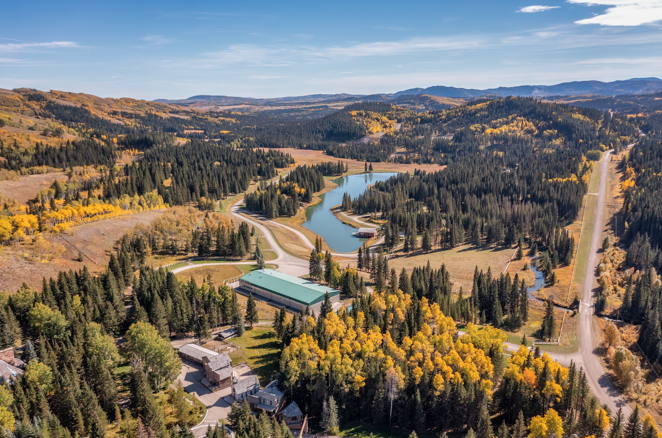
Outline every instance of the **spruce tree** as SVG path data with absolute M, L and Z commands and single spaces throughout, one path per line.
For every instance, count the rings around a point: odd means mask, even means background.
M 611 428 L 609 432 L 608 438 L 623 438 L 623 426 L 622 422 L 623 418 L 622 408 L 619 408 L 615 417 L 612 424 Z
M 625 428 L 625 433 L 624 431 L 625 438 L 642 438 L 642 427 L 641 422 L 639 416 L 639 408 L 636 404 L 635 408 L 628 419 L 628 422 Z
M 498 430 L 496 437 L 499 438 L 509 438 L 508 428 L 505 422 L 504 420 Z
M 480 414 L 477 427 L 476 434 L 476 438 L 493 438 L 493 430 L 491 420 L 488 409 L 488 404 L 487 397 L 484 397 L 482 404 L 481 402 Z
M 152 429 L 158 438 L 165 438 L 166 432 L 161 413 L 153 397 L 151 389 L 142 368 L 138 367 L 132 371 L 131 394 L 131 403 L 138 416 L 147 428 Z
M 250 293 L 248 299 L 246 309 L 246 320 L 252 329 L 254 324 L 258 323 L 259 319 L 258 310 L 254 299 L 252 293 Z
M 332 306 L 329 293 L 325 292 L 324 300 L 320 308 L 320 318 L 325 318 L 327 314 L 331 312 L 332 310 Z
M 322 421 L 321 425 L 323 429 L 332 435 L 338 434 L 339 430 L 339 425 L 338 410 L 337 405 L 333 397 L 329 396 L 328 402 L 324 403 L 323 411 L 322 416 Z
M 519 415 L 518 413 L 518 418 L 514 426 L 511 438 L 525 438 L 527 434 L 527 429 L 523 413 L 520 409 Z

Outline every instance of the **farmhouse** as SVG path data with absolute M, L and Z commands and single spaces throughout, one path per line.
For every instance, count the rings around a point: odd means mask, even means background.
M 236 377 L 232 367 L 231 360 L 226 353 L 219 354 L 195 344 L 186 344 L 179 349 L 179 354 L 185 359 L 203 365 L 207 382 L 206 386 L 212 386 L 214 391 L 230 387 Z
M 283 305 L 299 311 L 309 307 L 311 311 L 318 313 L 327 293 L 329 294 L 331 302 L 339 302 L 339 291 L 331 288 L 320 285 L 309 280 L 299 278 L 268 269 L 254 271 L 239 278 L 239 288 L 248 293 L 249 292 L 264 299 L 273 301 L 277 305 Z
M 375 236 L 377 231 L 375 228 L 359 228 L 359 229 L 356 235 L 361 238 L 370 238 Z

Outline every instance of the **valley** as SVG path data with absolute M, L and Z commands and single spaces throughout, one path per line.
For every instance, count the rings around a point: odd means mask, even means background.
M 643 402 L 630 394 L 646 382 L 647 394 L 653 394 L 658 357 L 642 357 L 642 351 L 655 352 L 658 331 L 630 314 L 629 324 L 639 323 L 647 336 L 640 352 L 602 336 L 625 337 L 631 327 L 610 325 L 620 306 L 656 306 L 658 253 L 633 227 L 659 238 L 646 196 L 657 189 L 656 180 L 642 180 L 640 149 L 657 172 L 658 119 L 654 112 L 634 118 L 615 112 L 557 104 L 551 99 L 464 96 L 445 101 L 418 99 L 415 108 L 399 96 L 378 102 L 345 96 L 325 96 L 298 100 L 240 103 L 232 98 L 198 97 L 184 101 L 152 102 L 16 89 L 0 99 L 0 120 L 11 129 L 0 132 L 0 249 L 0 275 L 2 344 L 62 381 L 75 379 L 68 369 L 80 369 L 88 397 L 97 401 L 91 418 L 104 419 L 105 436 L 127 436 L 125 427 L 146 427 L 159 437 L 187 432 L 198 438 L 222 420 L 237 432 L 271 420 L 264 415 L 248 417 L 226 387 L 218 395 L 202 379 L 202 369 L 176 354 L 185 344 L 230 350 L 231 368 L 255 370 L 263 387 L 272 379 L 309 416 L 312 428 L 320 428 L 330 399 L 341 401 L 343 430 L 381 431 L 390 422 L 395 432 L 467 434 L 478 423 L 497 421 L 513 431 L 555 412 L 567 433 L 606 435 L 597 418 L 637 413 L 655 423 L 661 414 L 656 401 Z M 307 307 L 280 304 L 273 294 L 246 292 L 248 274 L 270 275 L 332 290 Z M 42 398 L 59 422 L 52 430 L 92 436 L 97 423 L 68 417 L 54 402 L 68 397 L 70 384 L 45 390 L 26 377 L 18 380 L 21 390 Z M 161 352 L 160 374 L 144 373 L 134 358 L 144 353 L 134 339 L 137 332 Z M 615 292 L 604 278 L 604 237 L 627 253 L 621 265 L 611 267 L 608 278 L 624 278 Z M 92 367 L 70 358 L 94 355 L 90 334 L 122 353 Z M 37 407 L 17 392 L 13 418 L 38 415 Z M 398 399 L 389 400 L 383 386 L 390 378 L 398 388 Z M 622 378 L 620 357 L 632 366 L 633 380 Z M 175 400 L 196 387 L 191 408 Z M 140 421 L 126 417 L 138 403 L 158 414 L 135 411 Z M 610 215 L 625 215 L 620 234 Z M 371 231 L 369 240 L 355 237 L 359 229 Z M 71 403 L 68 410 L 82 412 L 86 407 Z M 466 419 L 473 410 L 479 413 L 476 421 Z

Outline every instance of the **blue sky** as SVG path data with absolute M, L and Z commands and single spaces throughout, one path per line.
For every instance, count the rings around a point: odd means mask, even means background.
M 198 94 L 267 97 L 341 92 L 367 94 L 438 85 L 477 88 L 530 84 L 543 85 L 567 81 L 594 79 L 607 81 L 637 77 L 662 76 L 662 0 L 476 1 L 281 1 L 98 1 L 14 1 L 3 4 L 3 24 L 0 28 L 0 88 L 28 87 L 90 93 L 106 97 L 161 98 L 184 98 Z

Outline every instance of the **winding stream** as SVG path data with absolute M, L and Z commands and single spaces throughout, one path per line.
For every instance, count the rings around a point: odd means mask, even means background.
M 538 269 L 537 264 L 537 259 L 534 259 L 531 263 L 531 268 L 535 275 L 535 281 L 533 286 L 527 287 L 528 298 L 539 302 L 542 301 L 531 294 L 535 292 L 541 289 L 544 285 L 545 281 L 543 272 Z
M 339 186 L 322 195 L 320 202 L 306 209 L 306 220 L 303 224 L 304 227 L 321 236 L 332 250 L 339 253 L 348 253 L 358 250 L 367 239 L 357 238 L 351 235 L 358 230 L 342 222 L 332 214 L 331 208 L 342 203 L 343 194 L 348 192 L 351 197 L 355 198 L 364 192 L 368 186 L 377 182 L 386 180 L 397 173 L 370 173 L 347 176 L 339 178 L 333 181 Z

